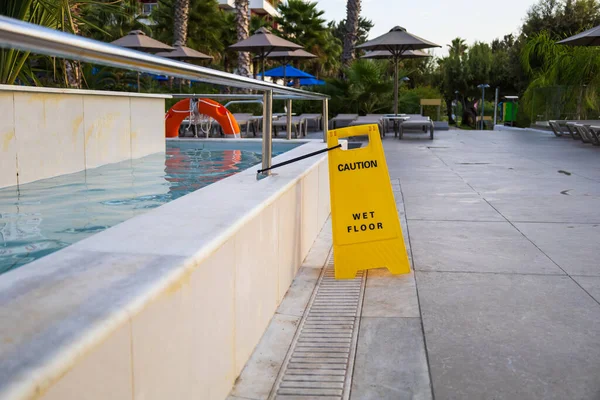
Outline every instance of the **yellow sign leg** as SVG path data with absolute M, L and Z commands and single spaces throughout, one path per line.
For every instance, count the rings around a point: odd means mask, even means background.
M 393 274 L 410 274 L 410 268 L 385 157 L 377 125 L 365 125 L 329 131 L 328 146 L 332 147 L 337 145 L 340 138 L 363 135 L 369 135 L 368 145 L 358 149 L 349 150 L 337 149 L 329 152 L 329 172 L 333 230 L 335 275 L 337 279 L 354 279 L 357 271 L 379 268 L 386 268 Z

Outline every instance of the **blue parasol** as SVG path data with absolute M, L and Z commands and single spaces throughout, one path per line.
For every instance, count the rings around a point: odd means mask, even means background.
M 272 69 L 265 72 L 264 75 L 268 77 L 281 78 L 314 78 L 314 76 L 296 68 L 288 65 L 284 65 Z M 259 76 L 263 76 L 260 73 Z
M 320 80 L 313 77 L 314 78 L 301 78 L 299 81 L 300 86 L 313 86 L 324 85 L 327 83 L 324 81 Z M 291 83 L 288 83 L 288 86 L 293 86 L 293 82 L 289 82 Z

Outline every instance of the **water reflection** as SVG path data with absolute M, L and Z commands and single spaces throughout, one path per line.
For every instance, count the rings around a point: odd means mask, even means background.
M 168 149 L 166 159 L 165 179 L 171 183 L 171 193 L 174 199 L 179 197 L 229 176 L 260 162 L 260 153 L 246 152 L 239 150 L 221 150 L 217 151 L 205 149 L 173 147 Z M 196 173 L 200 169 L 202 170 L 202 174 Z

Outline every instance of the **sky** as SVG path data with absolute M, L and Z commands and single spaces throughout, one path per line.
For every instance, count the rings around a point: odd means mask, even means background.
M 365 17 L 373 21 L 374 27 L 369 34 L 371 39 L 389 31 L 393 27 L 398 25 L 407 29 L 411 33 L 438 44 L 447 49 L 447 45 L 456 37 L 460 37 L 466 40 L 468 44 L 478 41 L 490 42 L 496 38 L 501 38 L 506 34 L 517 33 L 528 10 L 538 0 L 362 0 L 361 16 Z M 325 11 L 326 20 L 340 20 L 346 18 L 346 0 L 317 0 L 319 9 Z M 438 56 L 446 55 L 447 51 L 438 49 L 434 53 Z

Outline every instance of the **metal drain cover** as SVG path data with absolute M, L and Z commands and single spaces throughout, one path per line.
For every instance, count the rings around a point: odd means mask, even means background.
M 364 272 L 359 272 L 354 280 L 335 281 L 332 257 L 330 253 L 327 265 L 320 277 L 275 384 L 269 399 L 274 400 L 304 400 L 311 399 L 332 400 L 349 399 L 359 324 L 365 285 Z

